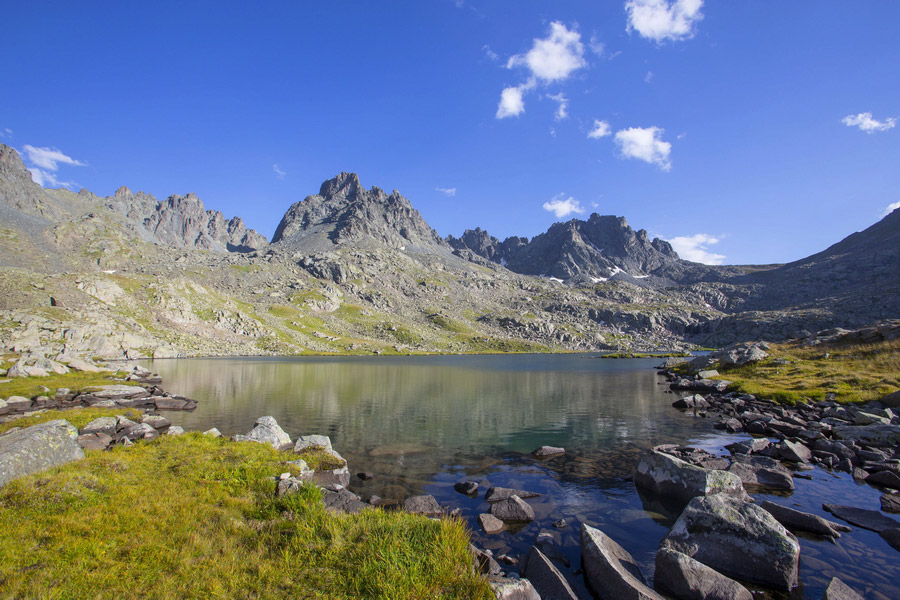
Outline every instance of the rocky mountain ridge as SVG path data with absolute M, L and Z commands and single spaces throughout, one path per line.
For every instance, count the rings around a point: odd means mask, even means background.
M 110 198 L 43 188 L 34 183 L 14 149 L 0 146 L 0 345 L 47 357 L 59 352 L 111 358 L 213 354 L 379 353 L 592 350 L 673 350 L 696 344 L 721 345 L 744 339 L 803 337 L 834 326 L 854 328 L 897 315 L 898 220 L 895 215 L 807 260 L 768 270 L 700 265 L 681 260 L 669 244 L 633 230 L 622 217 L 599 216 L 559 223 L 534 239 L 510 238 L 502 242 L 479 229 L 443 241 L 400 193 L 363 188 L 355 174 L 343 173 L 324 183 L 318 193 L 289 207 L 270 244 L 236 218 L 226 221 L 220 212 L 206 210 L 196 196 L 173 196 L 164 202 L 123 188 Z

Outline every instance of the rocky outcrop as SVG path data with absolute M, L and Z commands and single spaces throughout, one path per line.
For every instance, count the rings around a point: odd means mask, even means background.
M 78 430 L 65 420 L 55 420 L 45 423 L 11 431 L 0 436 L 0 487 L 15 479 L 84 458 L 84 453 L 78 442 Z
M 678 551 L 730 577 L 788 591 L 796 585 L 800 547 L 799 542 L 768 512 L 756 505 L 724 494 L 716 494 L 711 496 L 697 497 L 690 502 L 662 542 L 661 547 Z

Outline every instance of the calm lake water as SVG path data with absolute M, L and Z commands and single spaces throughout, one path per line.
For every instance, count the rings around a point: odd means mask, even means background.
M 442 505 L 461 508 L 478 545 L 515 557 L 526 552 L 542 530 L 552 531 L 560 550 L 558 565 L 580 596 L 590 598 L 580 574 L 579 532 L 582 522 L 600 528 L 632 553 L 651 580 L 655 550 L 676 517 L 652 498 L 642 497 L 627 479 L 644 449 L 660 443 L 687 443 L 723 454 L 722 445 L 747 437 L 717 433 L 711 419 L 696 418 L 670 407 L 675 398 L 653 368 L 659 359 L 602 360 L 586 355 L 291 358 L 230 358 L 150 361 L 146 366 L 162 376 L 164 389 L 196 399 L 199 407 L 192 413 L 166 413 L 173 422 L 195 431 L 216 427 L 226 435 L 247 432 L 259 416 L 272 415 L 289 435 L 329 434 L 336 449 L 348 460 L 352 472 L 369 471 L 376 477 L 365 481 L 353 477 L 350 488 L 364 498 L 373 495 L 396 500 L 423 493 L 433 494 Z M 791 594 L 763 594 L 756 597 L 820 599 L 830 578 L 836 575 L 868 598 L 899 598 L 900 554 L 874 533 L 857 528 L 834 543 L 801 537 L 801 585 Z M 849 476 L 816 469 L 809 480 L 797 479 L 795 492 L 789 496 L 754 495 L 830 518 L 820 507 L 825 501 L 878 510 L 880 492 L 869 486 L 855 484 Z M 490 536 L 482 535 L 476 516 L 489 508 L 482 496 L 488 484 L 536 491 L 543 495 L 529 500 L 538 518 L 520 529 Z M 540 445 L 564 446 L 568 452 L 560 458 L 537 460 L 528 454 Z M 464 478 L 482 483 L 477 498 L 469 498 L 454 491 L 452 484 Z M 569 526 L 557 530 L 550 524 L 564 517 Z

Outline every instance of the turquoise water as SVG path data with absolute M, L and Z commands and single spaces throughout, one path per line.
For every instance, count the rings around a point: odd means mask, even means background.
M 376 478 L 364 481 L 354 477 L 350 488 L 365 498 L 373 494 L 392 501 L 423 493 L 433 494 L 443 506 L 461 509 L 480 545 L 513 556 L 526 552 L 540 531 L 551 530 L 570 566 L 559 566 L 578 592 L 590 598 L 580 575 L 578 535 L 581 522 L 600 527 L 633 554 L 647 575 L 651 575 L 655 549 L 675 517 L 650 498 L 642 498 L 627 479 L 642 450 L 656 444 L 689 442 L 715 451 L 739 437 L 714 431 L 712 420 L 693 417 L 670 407 L 675 398 L 653 368 L 659 359 L 602 360 L 585 355 L 290 358 L 232 358 L 153 361 L 147 366 L 162 375 L 164 389 L 196 399 L 199 407 L 192 413 L 167 413 L 173 422 L 190 429 L 219 428 L 226 436 L 248 431 L 257 417 L 271 414 L 292 437 L 316 433 L 330 436 L 336 449 L 348 460 L 352 472 L 370 471 Z M 869 597 L 899 598 L 900 555 L 876 534 L 855 528 L 836 543 L 802 539 L 801 586 L 789 595 L 767 594 L 771 597 L 820 598 L 833 574 Z M 476 515 L 487 510 L 482 491 L 475 499 L 454 492 L 452 484 L 461 479 L 540 492 L 542 496 L 529 500 L 539 518 L 519 530 L 486 537 L 480 533 Z M 796 492 L 789 497 L 759 496 L 829 517 L 821 508 L 822 502 L 844 503 L 878 510 L 878 490 L 854 484 L 848 475 L 815 470 L 810 481 L 798 479 Z M 568 451 L 563 457 L 540 461 L 529 456 L 530 451 L 542 445 L 564 446 Z M 557 531 L 550 524 L 564 517 L 570 526 Z

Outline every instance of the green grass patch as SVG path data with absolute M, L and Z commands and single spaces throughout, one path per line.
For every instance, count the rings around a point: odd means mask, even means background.
M 143 414 L 140 410 L 129 408 L 102 408 L 81 407 L 64 410 L 51 410 L 26 417 L 19 418 L 0 425 L 0 434 L 5 432 L 15 427 L 28 427 L 57 419 L 65 419 L 79 430 L 97 418 L 123 415 L 132 420 L 139 421 Z
M 878 399 L 900 389 L 900 339 L 871 344 L 833 347 L 792 344 L 773 345 L 766 360 L 720 372 L 721 378 L 733 381 L 731 389 L 788 404 L 807 399 L 824 399 L 826 394 L 833 393 L 839 403 L 864 402 Z M 777 359 L 787 360 L 790 364 L 782 364 Z
M 463 323 L 450 318 L 444 315 L 438 314 L 430 314 L 427 318 L 432 323 L 438 327 L 447 331 L 455 333 L 471 333 L 472 331 L 470 327 Z
M 72 371 L 63 375 L 51 373 L 48 377 L 35 377 L 13 378 L 7 383 L 0 384 L 0 397 L 7 398 L 11 396 L 19 396 L 30 398 L 42 395 L 48 395 L 54 393 L 57 388 L 68 388 L 73 393 L 79 393 L 87 388 L 106 385 L 139 385 L 116 378 L 115 374 L 105 373 L 89 373 Z M 51 392 L 44 391 L 42 387 L 50 388 Z
M 195 434 L 164 436 L 151 442 L 89 454 L 85 460 L 12 482 L 0 491 L 0 596 L 7 598 L 274 598 L 493 598 L 487 583 L 472 573 L 467 546 L 469 536 L 461 520 L 436 520 L 374 509 L 352 516 L 334 516 L 323 510 L 318 489 L 308 485 L 298 494 L 275 499 L 273 476 L 285 470 L 283 462 L 293 456 L 259 444 L 235 443 Z

